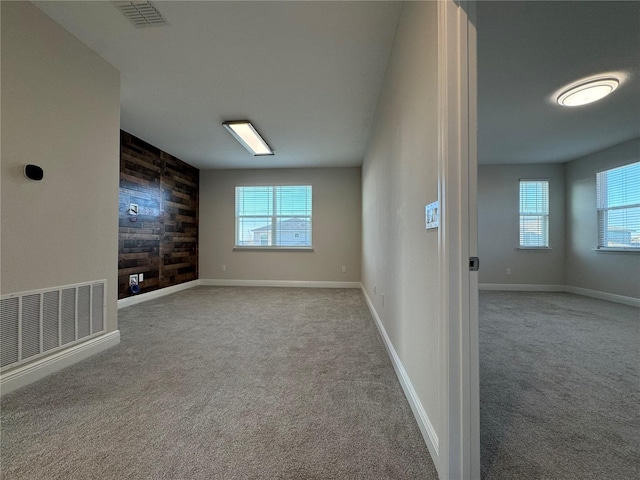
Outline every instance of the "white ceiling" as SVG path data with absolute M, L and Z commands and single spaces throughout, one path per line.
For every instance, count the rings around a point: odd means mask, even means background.
M 132 26 L 110 2 L 35 2 L 37 6 L 121 71 L 121 128 L 199 168 L 252 168 L 358 166 L 362 162 L 401 9 L 401 2 L 355 1 L 320 2 L 162 1 L 154 2 L 170 25 L 140 29 Z M 640 136 L 640 2 L 483 2 L 478 3 L 478 60 L 479 162 L 484 164 L 562 162 Z M 611 96 L 598 103 L 573 109 L 558 106 L 550 98 L 560 87 L 586 76 L 611 71 L 627 71 L 626 82 Z M 220 126 L 224 120 L 250 119 L 277 153 L 272 157 L 253 157 Z
M 477 6 L 478 56 L 478 161 L 483 164 L 564 162 L 640 136 L 640 1 L 613 2 L 572 1 L 568 2 L 483 2 Z M 628 78 L 614 93 L 599 102 L 575 108 L 560 107 L 551 96 L 563 86 L 590 75 L 619 71 L 627 72 Z
M 168 22 L 167 26 L 135 28 L 111 2 L 80 1 L 76 2 L 35 2 L 38 7 L 121 71 L 121 128 L 199 168 L 236 168 L 361 166 L 402 6 L 400 2 L 218 2 L 158 1 L 154 3 Z M 274 157 L 253 157 L 221 126 L 222 121 L 250 119 L 275 151 Z

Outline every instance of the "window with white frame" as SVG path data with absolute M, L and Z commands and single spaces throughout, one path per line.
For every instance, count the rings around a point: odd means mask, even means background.
M 519 242 L 520 248 L 549 248 L 549 180 L 520 180 L 519 201 Z
M 596 173 L 598 233 L 598 249 L 640 249 L 640 161 L 628 165 Z
M 236 222 L 236 247 L 285 248 L 312 248 L 312 188 L 309 184 L 298 186 L 236 186 L 235 214 Z

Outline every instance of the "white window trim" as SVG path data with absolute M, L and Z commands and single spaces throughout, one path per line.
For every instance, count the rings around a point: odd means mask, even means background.
M 518 180 L 518 245 L 517 250 L 524 251 L 551 251 L 550 230 L 550 178 L 522 178 Z M 532 216 L 542 216 L 546 217 L 547 241 L 547 245 L 533 246 L 527 246 L 520 244 L 520 231 L 521 227 L 520 223 L 520 219 L 523 215 L 520 211 L 520 188 L 521 182 L 543 182 L 541 181 L 547 182 L 547 202 L 548 210 L 547 214 L 539 215 L 541 214 L 529 215 Z
M 286 246 L 282 247 L 278 246 L 235 246 L 232 251 L 266 251 L 289 252 L 315 252 L 314 247 L 290 247 Z
M 235 185 L 234 190 L 234 246 L 232 251 L 255 251 L 300 252 L 314 252 L 313 239 L 313 184 L 295 184 L 247 184 Z M 237 188 L 242 188 L 244 187 L 269 187 L 273 188 L 274 206 L 276 205 L 276 189 L 282 187 L 307 187 L 311 188 L 311 212 L 309 216 L 299 216 L 301 218 L 308 218 L 311 224 L 310 242 L 310 246 L 285 246 L 273 245 L 269 246 L 255 245 L 237 245 L 238 239 L 237 237 L 238 233 L 237 198 Z M 275 206 L 274 212 L 271 216 L 272 236 L 276 234 L 274 231 L 276 220 L 278 217 L 275 213 Z M 267 218 L 263 215 L 246 215 L 241 218 Z M 297 216 L 287 216 L 287 218 L 292 218 Z
M 598 253 L 614 253 L 633 254 L 640 255 L 640 247 L 629 247 L 625 248 L 617 247 L 597 247 L 592 250 Z
M 623 253 L 640 254 L 640 245 L 636 247 L 630 246 L 616 247 L 612 247 L 604 245 L 600 245 L 602 239 L 600 235 L 600 217 L 603 212 L 608 212 L 614 210 L 633 208 L 639 208 L 640 204 L 627 204 L 623 206 L 609 207 L 601 207 L 597 202 L 597 198 L 600 192 L 600 187 L 598 183 L 598 176 L 603 173 L 620 168 L 623 168 L 640 162 L 634 161 L 629 163 L 621 165 L 617 167 L 613 167 L 602 170 L 596 172 L 596 210 L 597 220 L 596 224 L 597 232 L 597 244 L 594 250 L 599 253 Z

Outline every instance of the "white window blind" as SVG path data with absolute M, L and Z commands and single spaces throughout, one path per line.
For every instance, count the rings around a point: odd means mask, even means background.
M 308 248 L 312 247 L 312 188 L 309 184 L 301 186 L 236 186 L 236 247 L 277 247 Z
M 527 248 L 548 248 L 549 244 L 549 207 L 548 180 L 520 180 L 519 207 L 520 214 L 519 221 L 519 241 L 520 247 Z
M 624 166 L 604 171 L 596 174 L 597 202 L 598 230 L 598 248 L 609 248 L 640 249 L 640 161 Z

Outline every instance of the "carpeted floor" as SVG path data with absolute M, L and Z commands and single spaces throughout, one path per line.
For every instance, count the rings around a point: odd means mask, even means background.
M 481 292 L 480 301 L 481 466 L 483 479 L 632 480 L 640 477 L 640 309 L 566 293 Z
M 105 479 L 436 479 L 435 468 L 359 290 L 216 287 L 200 287 L 119 311 L 121 345 L 2 398 L 1 466 L 3 479 Z

